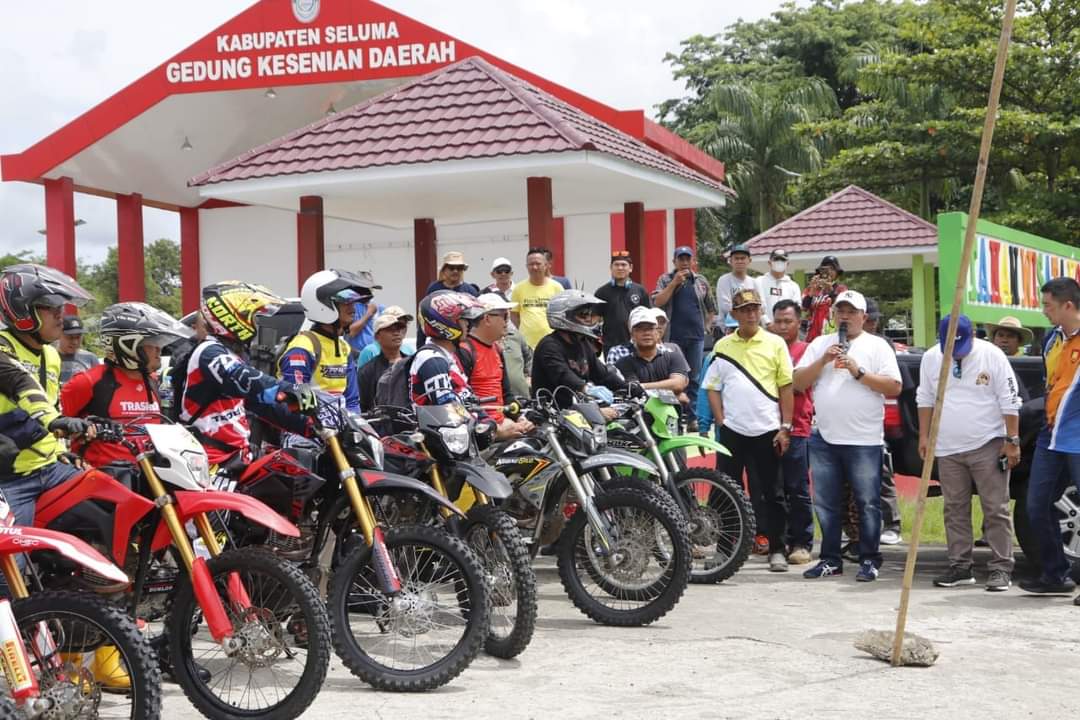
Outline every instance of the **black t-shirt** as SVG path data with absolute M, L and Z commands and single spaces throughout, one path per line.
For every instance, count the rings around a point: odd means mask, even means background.
M 379 379 L 390 366 L 390 362 L 381 351 L 379 354 L 370 360 L 361 367 L 358 376 L 358 386 L 360 407 L 362 412 L 368 412 L 374 409 L 376 402 L 376 393 Z
M 658 352 L 651 361 L 646 360 L 636 353 L 619 360 L 616 365 L 627 381 L 634 380 L 644 383 L 658 382 L 669 379 L 672 374 L 682 374 L 689 379 L 691 372 L 688 364 L 681 352 L 677 353 L 670 352 Z
M 612 280 L 595 291 L 594 295 L 607 303 L 603 306 L 604 320 L 602 341 L 605 352 L 614 346 L 631 341 L 628 325 L 630 312 L 638 306 L 651 307 L 651 301 L 648 293 L 642 285 L 629 281 L 623 286 L 615 285 Z
M 624 390 L 627 384 L 614 370 L 601 361 L 591 342 L 585 338 L 574 335 L 569 342 L 564 339 L 561 332 L 556 331 L 543 338 L 535 348 L 533 361 L 532 390 L 534 397 L 539 389 L 554 391 L 563 385 L 577 392 L 588 382 L 605 386 L 613 390 Z

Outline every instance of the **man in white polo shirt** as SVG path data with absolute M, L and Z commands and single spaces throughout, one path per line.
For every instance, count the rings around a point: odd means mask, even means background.
M 814 504 L 822 535 L 819 564 L 803 573 L 807 579 L 842 574 L 841 530 L 845 514 L 844 491 L 845 482 L 852 487 L 859 516 L 860 536 L 858 582 L 875 581 L 882 561 L 879 546 L 881 527 L 880 494 L 885 396 L 898 395 L 901 389 L 901 376 L 894 352 L 883 338 L 863 331 L 866 314 L 866 301 L 859 292 L 846 290 L 838 294 L 833 305 L 833 320 L 839 332 L 818 336 L 811 342 L 795 368 L 793 389 L 800 392 L 812 386 L 818 424 L 809 441 L 810 463 L 814 487 Z
M 782 573 L 788 569 L 785 540 L 787 517 L 786 497 L 780 467 L 780 458 L 789 446 L 793 415 L 792 364 L 785 342 L 778 336 L 764 330 L 760 325 L 762 300 L 755 289 L 740 289 L 732 297 L 732 313 L 739 323 L 737 330 L 718 341 L 714 348 L 714 359 L 705 377 L 705 385 L 716 424 L 720 429 L 720 441 L 732 454 L 723 461 L 722 469 L 739 482 L 746 468 L 752 498 L 759 507 L 765 508 L 765 517 L 758 517 L 759 530 L 767 536 L 769 543 L 769 570 Z
M 1009 471 L 1020 461 L 1019 410 L 1021 405 L 1016 378 L 1005 353 L 992 343 L 974 338 L 974 329 L 968 316 L 959 316 L 951 370 L 944 397 L 935 454 L 944 503 L 944 518 L 950 568 L 932 582 L 939 588 L 975 584 L 972 568 L 973 536 L 971 510 L 972 485 L 978 492 L 984 515 L 984 536 L 992 551 L 986 590 L 1005 591 L 1010 587 L 1013 567 L 1012 540 L 1013 532 L 1009 509 Z M 919 384 L 916 397 L 919 417 L 919 452 L 925 460 L 929 429 L 938 383 L 949 320 L 947 315 L 941 322 L 939 330 L 940 343 L 928 349 L 921 359 Z

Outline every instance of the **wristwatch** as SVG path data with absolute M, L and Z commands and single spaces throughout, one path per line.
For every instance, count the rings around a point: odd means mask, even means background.
M 1019 447 L 1021 444 L 1021 440 L 1019 436 L 1009 436 L 1005 438 L 1006 443 Z
M 793 428 L 793 424 L 789 422 L 787 423 L 782 423 L 779 429 L 784 431 L 791 432 Z
M 866 373 L 865 369 L 863 367 L 859 367 L 858 372 L 855 376 L 856 381 L 860 381 L 862 378 Z

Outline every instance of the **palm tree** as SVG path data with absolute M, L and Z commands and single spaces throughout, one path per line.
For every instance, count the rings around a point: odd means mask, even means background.
M 822 161 L 820 147 L 796 132 L 795 126 L 838 113 L 838 107 L 834 91 L 820 78 L 808 78 L 776 86 L 763 84 L 724 84 L 714 88 L 709 101 L 716 118 L 701 134 L 701 142 L 705 149 L 727 164 L 729 184 L 752 208 L 758 232 L 763 231 L 782 219 L 786 213 L 782 198 L 787 184 L 805 172 L 819 169 Z

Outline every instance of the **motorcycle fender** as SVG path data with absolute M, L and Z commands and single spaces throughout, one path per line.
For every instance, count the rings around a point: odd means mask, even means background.
M 173 496 L 173 504 L 182 523 L 201 513 L 220 511 L 237 512 L 251 521 L 264 526 L 282 535 L 299 538 L 299 529 L 260 500 L 244 494 L 219 491 L 176 491 Z M 167 524 L 162 521 L 156 530 L 151 548 L 156 551 L 170 545 L 172 541 Z
M 653 475 L 659 474 L 656 465 L 649 460 L 636 454 L 612 449 L 609 449 L 596 455 L 591 456 L 579 462 L 579 471 L 584 474 L 603 467 L 621 466 L 643 471 Z
M 42 528 L 15 526 L 13 527 L 0 527 L 0 555 L 8 555 L 25 553 L 41 550 L 52 550 L 106 578 L 118 583 L 131 583 L 126 574 L 98 551 L 82 540 L 72 535 Z
M 719 454 L 730 456 L 731 454 L 724 446 L 714 440 L 696 435 L 683 435 L 663 440 L 658 443 L 658 447 L 661 454 L 666 454 L 671 451 L 678 449 L 682 449 L 693 447 L 705 450 L 711 450 Z
M 475 489 L 494 499 L 504 499 L 510 497 L 513 491 L 512 487 L 507 477 L 489 466 L 463 463 L 456 463 L 454 467 L 454 472 L 463 474 L 467 483 Z
M 387 493 L 404 490 L 424 495 L 458 515 L 463 516 L 462 511 L 428 484 L 410 477 L 379 471 L 359 471 L 357 475 L 361 482 L 364 492 L 368 494 L 376 494 Z

